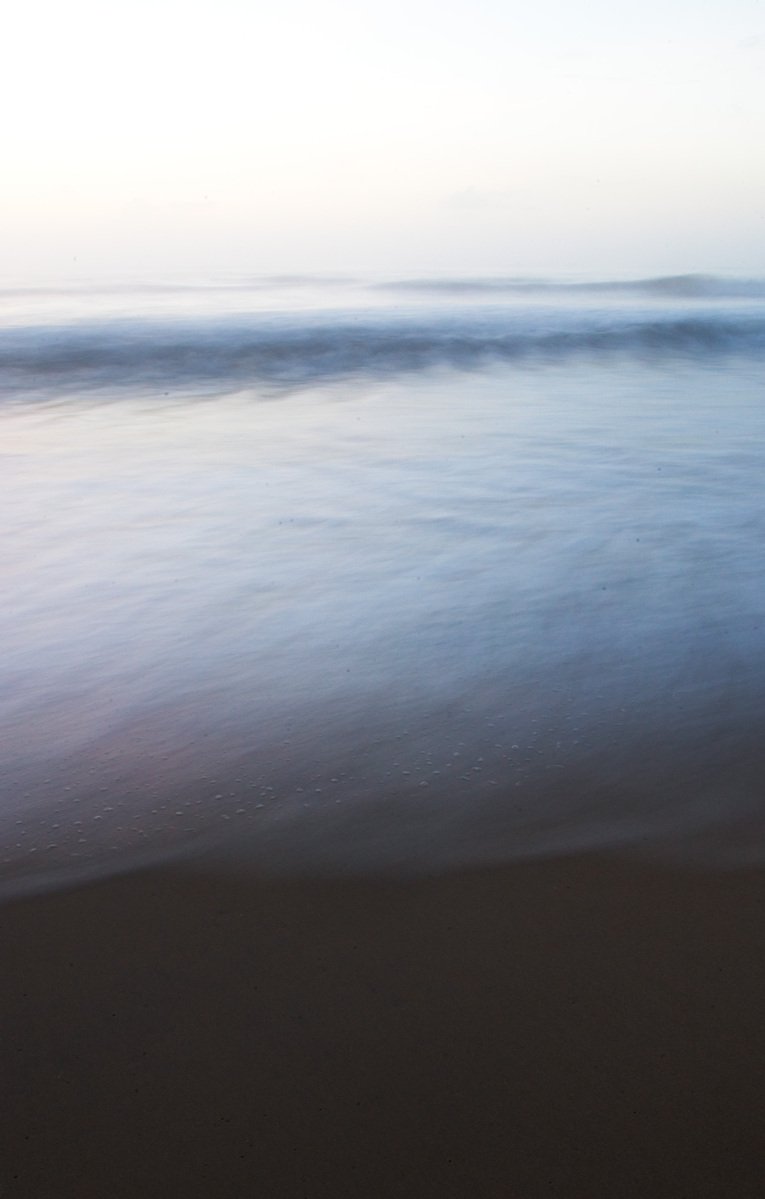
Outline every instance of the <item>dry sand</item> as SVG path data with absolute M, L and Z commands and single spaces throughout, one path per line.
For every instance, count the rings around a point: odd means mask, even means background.
M 263 1196 L 272 1199 L 388 1196 L 529 1199 L 536 1196 L 753 1199 L 764 1194 L 762 1091 L 765 935 L 763 872 L 686 872 L 622 860 L 581 857 L 409 881 L 264 881 L 207 867 L 153 869 L 2 907 L 4 1140 L 0 1193 L 10 1199 L 135 1199 L 139 1196 Z

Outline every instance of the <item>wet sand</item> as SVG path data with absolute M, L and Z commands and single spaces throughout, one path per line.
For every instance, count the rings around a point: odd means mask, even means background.
M 16 1199 L 132 1199 L 141 1196 L 389 1197 L 669 1197 L 745 1199 L 764 1193 L 762 1087 L 765 996 L 765 874 L 751 869 L 719 873 L 672 869 L 624 860 L 580 857 L 415 880 L 266 881 L 208 866 L 161 868 L 5 904 L 2 909 L 4 1141 L 0 1193 Z

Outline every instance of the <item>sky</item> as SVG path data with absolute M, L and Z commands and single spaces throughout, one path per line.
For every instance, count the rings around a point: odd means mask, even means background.
M 0 277 L 11 280 L 74 275 L 142 276 L 323 272 L 363 274 L 618 276 L 703 271 L 765 276 L 765 4 L 759 0 L 419 0 L 133 0 L 130 6 L 83 0 L 26 0 L 6 13 L 0 75 L 3 182 L 0 192 Z

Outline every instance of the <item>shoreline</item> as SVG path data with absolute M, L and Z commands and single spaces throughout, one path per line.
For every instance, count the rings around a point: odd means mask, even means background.
M 9 1195 L 39 1199 L 262 1194 L 277 1199 L 369 1196 L 601 1197 L 755 1196 L 762 1193 L 760 1075 L 765 1059 L 765 869 L 719 870 L 650 864 L 616 856 L 582 855 L 405 879 L 266 879 L 202 862 L 172 863 L 2 904 L 4 1076 L 8 1114 L 1 1180 Z

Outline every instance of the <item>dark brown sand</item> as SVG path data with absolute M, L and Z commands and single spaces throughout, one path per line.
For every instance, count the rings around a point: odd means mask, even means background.
M 9 1199 L 136 1199 L 140 1196 L 388 1197 L 668 1197 L 744 1199 L 765 1194 L 763 1092 L 765 896 L 762 872 L 703 873 L 581 857 L 412 881 L 270 881 L 173 866 L 8 904 L 2 907 L 4 1144 L 0 1193 Z

